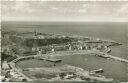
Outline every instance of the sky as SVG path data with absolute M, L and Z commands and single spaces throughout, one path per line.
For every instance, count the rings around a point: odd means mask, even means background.
M 125 1 L 2 1 L 1 4 L 1 12 L 2 20 L 7 21 L 94 21 L 98 22 L 105 21 L 116 22 L 114 21 L 125 22 L 123 21 L 127 22 L 128 20 L 128 0 L 127 2 Z

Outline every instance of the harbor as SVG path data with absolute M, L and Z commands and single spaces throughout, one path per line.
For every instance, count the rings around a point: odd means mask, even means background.
M 82 36 L 83 37 L 75 36 L 77 37 L 70 36 L 51 34 L 46 34 L 44 35 L 43 33 L 35 32 L 32 31 L 31 33 L 18 33 L 19 34 L 9 36 L 11 41 L 13 41 L 13 44 L 3 47 L 2 50 L 3 55 L 9 55 L 9 59 L 5 59 L 4 63 L 2 66 L 2 71 L 7 71 L 7 74 L 3 74 L 5 75 L 5 81 L 34 81 L 39 80 L 43 81 L 46 80 L 53 81 L 57 80 L 70 81 L 78 81 L 76 80 L 83 81 L 106 81 L 104 82 L 111 81 L 126 81 L 127 79 L 125 74 L 126 74 L 125 68 L 128 63 L 128 61 L 125 55 L 126 55 L 123 49 L 122 49 L 124 53 L 120 54 L 121 51 L 117 52 L 113 55 L 113 48 L 117 48 L 120 46 L 124 47 L 126 43 L 119 43 L 116 41 L 104 40 L 97 38 L 86 37 Z M 70 69 L 65 72 L 66 71 L 62 71 L 59 69 L 63 69 L 63 65 L 65 65 L 65 64 L 69 65 L 66 67 L 71 67 L 71 70 L 75 67 L 83 69 L 85 71 L 79 72 L 79 73 L 75 71 L 70 71 Z M 39 71 L 43 71 L 45 73 L 39 73 Z M 20 41 L 20 44 L 18 45 L 19 42 L 16 42 L 16 40 Z M 53 73 L 52 75 L 48 73 L 49 72 Z M 31 35 L 27 37 L 27 34 Z M 25 46 L 20 46 L 22 44 Z M 9 67 L 5 66 L 9 65 Z
M 51 54 L 53 56 L 51 57 L 60 55 L 63 56 L 67 55 L 65 56 L 69 55 L 68 56 L 72 54 L 73 55 L 74 55 L 78 54 L 76 55 L 81 54 L 86 54 L 87 57 L 89 54 L 89 51 L 87 55 L 87 51 L 80 51 L 73 53 L 75 52 L 71 51 L 69 52 L 68 50 L 67 52 L 63 53 L 65 52 L 61 53 L 63 52 L 59 52 L 57 53 L 56 51 L 56 54 L 52 53 L 46 55 L 45 54 L 43 55 L 36 55 L 24 57 L 20 57 L 16 59 L 9 63 L 9 64 L 12 69 L 13 70 L 19 74 L 21 76 L 28 81 L 32 81 L 32 79 L 31 79 L 22 73 L 22 70 L 18 68 L 17 69 L 15 64 L 20 61 L 31 59 L 43 60 L 56 63 L 60 63 L 62 60 L 63 59 L 50 58 Z M 106 55 L 102 56 L 101 53 L 94 52 L 90 53 L 90 54 L 94 54 L 95 53 L 95 55 L 97 55 L 101 57 L 103 57 L 107 58 L 104 56 L 108 56 L 106 57 L 109 58 L 123 62 L 126 62 L 127 64 L 128 60 L 117 57 L 110 55 L 106 54 Z M 106 81 L 104 80 L 109 81 L 111 81 L 104 78 L 100 78 L 91 76 L 87 76 L 86 73 L 83 73 L 79 75 L 84 76 L 88 78 L 90 78 L 95 80 Z M 90 73 L 95 72 L 99 72 L 104 70 L 95 70 Z M 49 55 L 47 58 L 45 57 L 48 55 Z M 111 80 L 112 82 L 112 79 Z

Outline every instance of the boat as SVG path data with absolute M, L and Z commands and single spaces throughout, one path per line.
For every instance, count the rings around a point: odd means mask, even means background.
M 103 73 L 104 72 L 103 69 L 99 68 L 101 69 L 91 71 L 91 73 Z

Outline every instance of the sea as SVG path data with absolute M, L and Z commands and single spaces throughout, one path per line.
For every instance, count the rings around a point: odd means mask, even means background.
M 115 46 L 111 47 L 112 51 L 110 53 L 111 55 L 119 57 L 126 59 L 128 59 L 128 22 L 36 22 L 32 22 L 18 21 L 11 21 L 5 22 L 5 21 L 1 23 L 2 26 L 0 27 L 7 29 L 14 30 L 18 32 L 32 32 L 36 29 L 37 32 L 46 33 L 56 34 L 71 35 L 78 35 L 87 37 L 98 38 L 106 40 L 113 40 L 122 44 L 124 45 Z M 117 80 L 125 82 L 128 81 L 128 63 L 126 63 L 118 61 L 111 59 L 107 59 L 99 57 L 93 56 L 89 56 L 77 55 L 75 56 L 68 56 L 60 57 L 62 60 L 62 64 L 67 64 L 83 68 L 83 69 L 91 71 L 92 70 L 101 68 L 105 71 L 101 74 L 103 75 L 110 78 L 113 78 Z M 35 65 L 39 67 L 42 65 L 40 64 L 45 64 L 45 63 L 38 61 L 33 61 L 27 60 L 29 61 L 20 62 L 17 64 L 21 67 L 31 67 L 33 66 L 27 66 L 30 65 L 29 63 L 33 62 L 34 68 L 35 66 Z

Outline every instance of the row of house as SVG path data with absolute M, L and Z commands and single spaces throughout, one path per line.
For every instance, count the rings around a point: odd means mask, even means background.
M 65 51 L 78 50 L 92 50 L 90 49 L 100 50 L 104 48 L 105 46 L 101 44 L 91 44 L 83 43 L 78 42 L 78 43 L 64 44 L 60 45 L 62 44 L 58 45 L 55 45 L 57 44 L 53 45 L 38 47 L 34 47 L 33 46 L 32 51 L 39 53 L 37 54 L 44 54 L 48 52 L 52 52 L 61 51 Z

